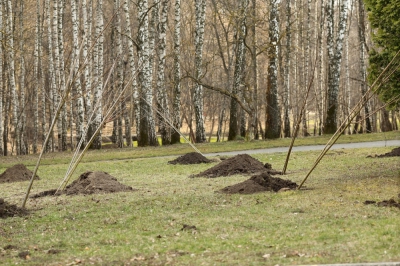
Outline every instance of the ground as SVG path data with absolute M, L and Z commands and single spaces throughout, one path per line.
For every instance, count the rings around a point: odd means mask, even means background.
M 287 175 L 271 176 L 272 166 L 279 166 L 275 156 L 255 155 L 260 161 L 246 154 L 222 159 L 218 164 L 172 165 L 167 163 L 168 157 L 153 161 L 129 160 L 109 160 L 106 168 L 99 162 L 88 163 L 84 166 L 98 171 L 90 172 L 78 171 L 84 173 L 67 188 L 77 183 L 77 191 L 57 197 L 45 197 L 55 194 L 44 194 L 39 198 L 30 200 L 29 208 L 31 215 L 21 218 L 9 218 L 23 215 L 24 209 L 12 213 L 17 207 L 4 201 L 15 198 L 20 198 L 24 191 L 26 183 L 14 184 L 24 188 L 11 195 L 4 194 L 4 200 L 0 200 L 0 213 L 4 213 L 4 227 L 0 226 L 0 237 L 6 240 L 0 247 L 0 260 L 21 262 L 25 260 L 36 266 L 44 262 L 56 261 L 63 265 L 72 263 L 89 264 L 112 265 L 113 261 L 102 261 L 116 253 L 126 265 L 157 265 L 175 264 L 189 265 L 193 254 L 200 261 L 210 261 L 209 266 L 221 259 L 221 264 L 232 265 L 247 258 L 247 264 L 274 265 L 279 264 L 288 265 L 299 259 L 312 263 L 319 258 L 325 262 L 339 261 L 332 253 L 343 253 L 340 262 L 375 261 L 367 257 L 349 257 L 362 254 L 354 250 L 354 245 L 377 245 L 385 243 L 388 247 L 378 251 L 391 253 L 390 246 L 397 247 L 396 216 L 400 202 L 397 190 L 384 190 L 378 196 L 370 190 L 376 182 L 377 189 L 387 183 L 398 185 L 397 179 L 390 180 L 382 172 L 390 162 L 396 166 L 396 159 L 365 158 L 375 152 L 363 153 L 359 158 L 365 162 L 361 168 L 366 169 L 374 164 L 381 165 L 377 172 L 367 172 L 369 176 L 354 178 L 351 171 L 360 171 L 360 166 L 351 164 L 354 153 L 343 151 L 332 151 L 324 162 L 327 166 L 318 178 L 327 173 L 322 182 L 311 182 L 309 190 L 293 191 L 297 186 L 294 182 L 280 178 L 289 178 L 297 182 L 301 181 L 291 169 Z M 115 184 L 110 181 L 118 181 L 139 189 L 134 193 L 121 193 L 110 195 Z M 302 153 L 294 154 L 291 163 L 300 165 L 296 169 L 309 168 L 310 161 Z M 35 193 L 59 185 L 55 183 L 45 185 L 46 175 L 39 172 L 43 178 L 35 187 Z M 360 233 L 368 227 L 376 226 L 376 233 L 369 238 Z M 88 182 L 95 175 L 107 177 L 103 184 Z M 158 174 L 148 169 L 156 169 L 163 173 L 174 171 L 174 175 Z M 75 197 L 79 192 L 86 193 L 102 193 Z M 324 223 L 335 233 L 331 235 L 325 230 Z M 11 184 L 2 184 L 2 190 L 8 190 Z M 213 177 L 197 176 L 205 171 Z M 131 179 L 131 175 L 145 177 L 139 180 Z M 264 246 L 255 253 L 251 253 L 254 247 Z M 180 192 L 190 186 L 187 196 Z M 361 229 L 351 231 L 353 223 Z M 57 177 L 57 171 L 51 171 L 51 177 Z M 368 199 L 372 199 L 367 207 L 363 202 Z M 304 231 L 306 242 L 301 231 L 311 227 L 310 231 Z M 66 233 L 71 233 L 71 239 L 65 238 Z M 318 199 L 318 193 L 328 195 Z M 321 221 L 317 226 L 309 221 Z M 188 178 L 189 174 L 194 174 L 197 178 Z M 346 160 L 339 159 L 348 156 L 349 166 Z M 114 177 L 100 171 L 109 171 Z M 311 200 L 304 202 L 299 196 Z M 249 237 L 240 237 L 249 232 Z M 210 218 L 210 213 L 218 214 Z M 256 219 L 264 219 L 260 224 Z M 19 232 L 27 232 L 26 236 Z M 113 170 L 108 169 L 112 164 Z

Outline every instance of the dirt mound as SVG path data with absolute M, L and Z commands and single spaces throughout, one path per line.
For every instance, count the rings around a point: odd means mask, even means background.
M 400 209 L 400 193 L 398 196 L 399 200 L 397 201 L 393 198 L 389 200 L 384 200 L 380 202 L 378 202 L 371 200 L 366 200 L 364 203 L 365 205 L 374 204 L 378 206 L 379 207 L 396 207 Z
M 192 164 L 209 163 L 212 162 L 212 161 L 206 158 L 206 157 L 199 153 L 195 152 L 190 152 L 192 153 L 189 153 L 179 157 L 177 159 L 167 162 L 170 164 L 181 164 L 185 165 Z
M 28 211 L 26 209 L 17 207 L 16 205 L 10 204 L 5 201 L 3 200 L 5 199 L 0 198 L 0 218 L 4 218 L 18 216 L 23 216 L 28 215 Z
M 198 174 L 193 177 L 203 177 L 212 178 L 224 176 L 228 176 L 238 174 L 253 174 L 263 172 L 271 172 L 271 174 L 280 173 L 277 171 L 273 170 L 270 164 L 263 165 L 263 163 L 254 158 L 247 154 L 240 154 L 223 161 L 217 165 Z
M 132 187 L 124 185 L 118 182 L 116 178 L 112 176 L 105 172 L 95 172 L 89 171 L 80 175 L 80 177 L 69 185 L 62 191 L 58 191 L 57 194 L 55 189 L 42 192 L 32 196 L 32 198 L 37 198 L 47 196 L 56 195 L 56 196 L 64 194 L 68 195 L 91 194 L 109 193 L 113 193 L 127 191 L 133 191 Z
M 400 156 L 400 147 L 393 149 L 392 151 L 381 155 L 376 156 L 379 158 L 386 157 L 393 157 Z
M 8 183 L 26 181 L 30 180 L 33 174 L 33 172 L 26 168 L 26 166 L 22 164 L 18 164 L 9 168 L 0 175 L 0 183 Z M 35 179 L 38 180 L 41 179 L 36 175 Z
M 218 192 L 228 194 L 251 194 L 268 191 L 272 191 L 277 192 L 283 189 L 294 189 L 298 187 L 298 185 L 290 180 L 286 180 L 279 178 L 273 177 L 267 173 L 261 173 L 253 176 L 249 179 L 243 182 L 230 186 L 228 186 L 218 191 Z

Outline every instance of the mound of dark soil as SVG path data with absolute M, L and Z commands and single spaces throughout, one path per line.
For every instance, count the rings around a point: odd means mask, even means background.
M 397 201 L 393 198 L 389 200 L 384 200 L 380 202 L 378 202 L 370 200 L 365 201 L 364 204 L 368 205 L 369 204 L 375 204 L 379 207 L 396 207 L 400 209 L 400 193 L 398 196 L 399 200 Z
M 194 176 L 195 177 L 202 177 L 213 178 L 217 177 L 234 175 L 239 174 L 253 174 L 263 172 L 271 172 L 271 174 L 280 173 L 277 171 L 273 170 L 270 164 L 263 165 L 263 163 L 254 158 L 247 154 L 240 154 L 235 156 L 228 159 L 223 160 L 221 163 Z
M 26 209 L 17 207 L 16 205 L 10 204 L 5 201 L 3 200 L 5 199 L 0 198 L 0 218 L 14 217 L 17 216 L 24 216 L 28 214 L 28 212 Z
M 393 149 L 392 151 L 381 155 L 376 156 L 379 158 L 386 157 L 393 157 L 400 156 L 400 147 Z
M 30 180 L 33 174 L 33 172 L 26 168 L 26 166 L 22 164 L 17 164 L 10 168 L 9 168 L 0 175 L 0 183 L 8 183 L 26 181 Z M 40 178 L 36 175 L 35 179 L 39 180 Z
M 56 193 L 56 189 L 45 191 L 32 196 L 32 198 L 37 198 L 47 196 L 56 195 L 56 196 L 64 194 L 68 195 L 91 194 L 109 193 L 113 193 L 127 191 L 133 191 L 132 187 L 124 185 L 118 182 L 116 178 L 112 176 L 105 172 L 95 172 L 89 171 L 80 175 L 78 179 L 74 181 L 63 190 Z
M 186 154 L 179 157 L 174 160 L 167 162 L 170 164 L 179 164 L 186 165 L 193 164 L 208 163 L 212 162 L 212 161 L 206 158 L 206 157 L 199 153 L 195 152 L 191 152 L 191 153 Z
M 253 176 L 249 179 L 243 182 L 230 186 L 228 186 L 217 192 L 228 194 L 251 194 L 268 191 L 272 191 L 277 192 L 283 189 L 294 189 L 298 187 L 298 185 L 290 180 L 286 180 L 279 178 L 273 177 L 267 173 L 261 173 Z

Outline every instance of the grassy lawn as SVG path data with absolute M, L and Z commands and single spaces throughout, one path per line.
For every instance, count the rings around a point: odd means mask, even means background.
M 398 197 L 400 190 L 400 162 L 398 157 L 384 158 L 367 158 L 368 155 L 382 154 L 390 151 L 395 147 L 353 149 L 330 151 L 305 183 L 306 190 L 275 193 L 269 192 L 250 195 L 227 195 L 214 192 L 250 178 L 241 175 L 211 179 L 187 177 L 211 167 L 217 163 L 197 165 L 171 165 L 167 163 L 172 157 L 152 157 L 159 156 L 184 154 L 192 151 L 188 144 L 169 147 L 90 151 L 73 175 L 72 181 L 85 171 L 105 171 L 117 178 L 119 182 L 134 187 L 137 191 L 102 195 L 46 197 L 28 200 L 27 207 L 31 212 L 30 216 L 0 219 L 0 265 L 22 264 L 27 265 L 208 265 L 277 265 L 393 261 L 400 261 L 400 210 L 396 208 L 380 207 L 362 204 L 367 200 L 380 201 Z M 47 154 L 38 172 L 41 180 L 35 182 L 31 193 L 36 193 L 58 187 L 67 169 L 71 153 Z M 287 146 L 290 140 L 263 141 L 203 144 L 197 146 L 203 153 L 233 150 Z M 288 174 L 283 177 L 299 184 L 320 152 L 293 152 L 288 168 Z M 21 205 L 28 182 L 0 184 L 0 197 L 11 203 Z M 340 142 L 400 139 L 399 132 L 373 134 L 341 137 Z M 23 163 L 33 171 L 35 156 L 3 157 L 0 163 L 0 173 L 16 163 Z M 286 153 L 258 154 L 253 156 L 264 163 L 270 162 L 274 169 L 282 169 Z M 298 145 L 325 144 L 327 137 L 298 139 Z M 30 254 L 26 261 L 17 254 L 28 250 Z M 182 230 L 185 225 L 195 226 L 195 229 Z M 9 245 L 15 246 L 10 249 L 3 249 Z

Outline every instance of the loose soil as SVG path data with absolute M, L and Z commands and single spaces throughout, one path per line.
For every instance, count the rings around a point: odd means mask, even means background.
M 274 177 L 267 173 L 261 173 L 253 176 L 249 179 L 243 182 L 230 186 L 228 186 L 216 192 L 228 194 L 251 194 L 263 192 L 268 191 L 275 191 L 273 192 L 284 191 L 298 188 L 297 184 L 289 180 L 285 180 L 280 178 Z
M 112 176 L 105 172 L 95 172 L 89 171 L 80 175 L 80 177 L 65 188 L 64 190 L 56 192 L 57 190 L 55 189 L 44 191 L 32 196 L 32 198 L 37 198 L 47 196 L 71 195 L 82 195 L 108 193 L 112 193 L 128 191 L 133 191 L 134 189 L 132 187 L 124 185 L 118 182 L 116 178 Z
M 365 205 L 374 204 L 379 207 L 396 207 L 400 209 L 400 193 L 398 196 L 399 199 L 397 201 L 393 198 L 388 200 L 384 200 L 380 202 L 378 202 L 371 200 L 366 200 L 364 203 Z
M 16 205 L 10 204 L 4 200 L 5 199 L 0 198 L 0 218 L 5 218 L 19 216 L 24 216 L 29 214 L 29 212 L 24 208 L 17 207 Z
M 381 155 L 376 156 L 379 158 L 386 157 L 393 157 L 400 156 L 400 147 L 393 149 L 392 151 Z
M 194 164 L 209 163 L 213 161 L 206 158 L 206 157 L 199 153 L 195 152 L 191 152 L 191 153 L 186 154 L 177 158 L 174 160 L 167 162 L 170 164 L 180 164 L 185 165 Z
M 30 180 L 33 174 L 33 172 L 26 168 L 26 166 L 22 164 L 18 164 L 9 168 L 0 175 L 0 183 L 10 183 L 17 182 L 26 181 Z M 37 180 L 41 179 L 36 175 L 35 178 Z
M 273 170 L 271 164 L 264 164 L 256 159 L 247 154 L 240 154 L 223 161 L 217 165 L 198 174 L 192 177 L 202 177 L 213 178 L 225 176 L 229 176 L 239 174 L 252 174 L 266 172 L 272 174 L 277 174 L 281 172 Z

